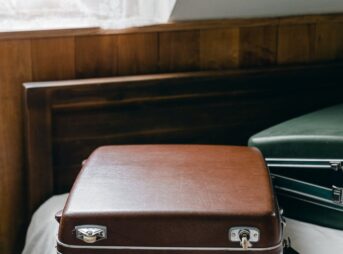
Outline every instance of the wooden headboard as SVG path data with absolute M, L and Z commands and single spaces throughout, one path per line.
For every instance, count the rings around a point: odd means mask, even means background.
M 163 74 L 126 77 L 87 79 L 82 80 L 30 83 L 24 84 L 25 98 L 28 193 L 29 207 L 31 212 L 47 198 L 53 194 L 67 192 L 79 170 L 84 159 L 98 146 L 112 144 L 173 143 L 233 144 L 238 145 L 246 144 L 249 136 L 273 124 L 318 108 L 343 101 L 342 70 L 343 64 L 322 65 L 242 70 Z

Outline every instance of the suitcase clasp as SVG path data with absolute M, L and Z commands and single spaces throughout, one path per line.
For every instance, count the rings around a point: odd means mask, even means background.
M 343 173 L 343 165 L 341 161 L 330 161 L 329 163 L 331 168 L 335 171 L 342 171 Z
M 259 229 L 252 227 L 247 227 L 244 226 L 240 227 L 234 227 L 229 230 L 229 240 L 233 242 L 239 242 L 242 248 L 245 250 L 251 247 L 252 247 L 252 243 L 255 243 L 259 241 L 260 237 L 260 233 Z
M 96 242 L 107 238 L 107 229 L 105 226 L 93 225 L 80 225 L 82 226 L 77 226 L 75 227 L 76 235 L 77 238 L 87 243 L 94 243 Z
M 336 203 L 343 205 L 343 188 L 339 188 L 339 187 L 334 186 L 332 187 L 333 201 Z

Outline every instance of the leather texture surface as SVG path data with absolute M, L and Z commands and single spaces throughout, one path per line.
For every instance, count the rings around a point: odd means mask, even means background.
M 330 158 L 343 159 L 343 104 L 334 106 L 301 116 L 274 126 L 259 133 L 251 137 L 249 141 L 249 146 L 253 146 L 257 147 L 261 150 L 265 157 L 274 158 Z
M 111 146 L 99 148 L 92 154 L 83 167 L 73 187 L 63 212 L 58 235 L 61 242 L 73 245 L 88 245 L 75 237 L 74 226 L 87 224 L 106 225 L 109 237 L 91 245 L 112 246 L 146 246 L 169 247 L 240 247 L 239 243 L 233 243 L 228 240 L 228 230 L 235 226 L 251 226 L 259 228 L 261 232 L 261 239 L 253 247 L 270 247 L 278 244 L 282 239 L 279 214 L 272 189 L 270 177 L 261 153 L 256 148 L 221 146 L 195 145 L 134 145 L 130 146 Z M 281 253 L 280 248 L 266 253 Z M 68 250 L 64 253 L 82 253 Z M 99 251 L 89 253 L 112 253 Z

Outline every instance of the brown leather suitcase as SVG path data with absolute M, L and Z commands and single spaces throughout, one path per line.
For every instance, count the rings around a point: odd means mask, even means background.
M 256 148 L 240 147 L 197 145 L 137 145 L 135 146 L 108 146 L 97 149 L 85 163 L 72 189 L 62 215 L 57 240 L 57 252 L 64 254 L 153 254 L 163 253 L 167 254 L 250 253 L 282 254 L 282 227 L 279 212 L 272 189 L 270 177 L 263 158 Z

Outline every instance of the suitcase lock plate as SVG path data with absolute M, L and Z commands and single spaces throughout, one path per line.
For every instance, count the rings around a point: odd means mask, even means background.
M 343 205 L 343 188 L 338 188 L 340 187 L 333 186 L 332 190 L 333 196 L 333 201 L 336 203 Z
M 343 163 L 340 161 L 330 161 L 329 163 L 331 168 L 335 171 L 342 171 L 343 173 Z
M 77 226 L 75 227 L 76 235 L 77 238 L 87 243 L 94 243 L 96 242 L 107 238 L 107 230 L 105 226 L 93 225 L 80 225 L 82 226 Z
M 240 242 L 241 247 L 246 250 L 247 249 L 251 247 L 252 247 L 252 243 L 255 243 L 259 241 L 260 237 L 260 232 L 258 228 L 252 227 L 247 227 L 241 226 L 243 227 L 236 227 L 230 228 L 229 233 L 229 240 L 232 242 Z

